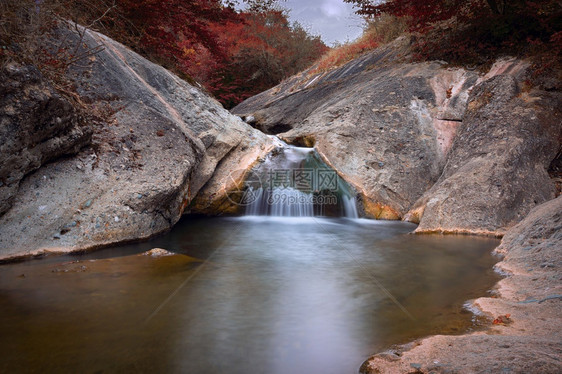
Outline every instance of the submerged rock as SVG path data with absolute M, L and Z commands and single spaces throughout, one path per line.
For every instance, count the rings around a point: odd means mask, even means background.
M 203 189 L 210 195 L 220 195 L 222 183 L 214 183 L 213 176 L 218 165 L 234 164 L 241 169 L 247 168 L 270 150 L 270 139 L 228 112 L 215 100 L 163 68 L 150 62 L 119 43 L 91 30 L 60 28 L 57 43 L 80 44 L 78 54 L 99 46 L 102 51 L 89 57 L 89 62 L 71 67 L 68 78 L 74 82 L 80 99 L 101 121 L 88 124 L 93 143 L 73 157 L 58 160 L 42 167 L 22 180 L 12 207 L 0 219 L 0 259 L 30 253 L 81 250 L 124 241 L 143 239 L 171 228 L 187 210 L 197 193 Z M 81 222 L 54 241 L 52 232 L 59 232 L 69 222 Z M 64 147 L 59 143 L 58 156 L 84 143 L 76 142 Z M 14 143 L 25 150 L 27 145 L 16 139 Z M 45 137 L 56 141 L 56 134 L 46 133 Z M 74 127 L 60 125 L 72 133 Z M 30 126 L 39 126 L 41 122 L 34 121 Z
M 152 249 L 141 254 L 141 255 L 145 256 L 156 257 L 163 257 L 175 255 L 175 253 L 173 253 L 161 248 L 154 248 Z

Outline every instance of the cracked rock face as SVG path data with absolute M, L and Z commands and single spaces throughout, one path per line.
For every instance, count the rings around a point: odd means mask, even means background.
M 57 93 L 43 78 L 40 72 L 32 66 L 23 66 L 16 64 L 10 64 L 3 67 L 0 72 L 0 216 L 10 208 L 17 193 L 22 179 L 28 174 L 46 163 L 63 155 L 75 154 L 80 148 L 90 143 L 92 132 L 81 116 L 66 98 Z
M 463 122 L 456 137 L 440 179 L 414 206 L 411 215 L 420 215 L 421 219 L 417 232 L 464 232 L 503 235 L 507 229 L 523 219 L 534 206 L 555 198 L 555 187 L 546 170 L 559 149 L 559 137 L 562 132 L 562 119 L 559 107 L 562 102 L 559 95 L 539 91 L 521 92 L 517 80 L 511 75 L 498 75 L 481 83 L 472 89 Z
M 486 75 L 462 69 L 447 68 L 438 62 L 412 63 L 401 62 L 399 55 L 408 53 L 407 39 L 401 38 L 327 73 L 317 74 L 306 72 L 291 78 L 274 88 L 247 100 L 232 110 L 236 114 L 251 120 L 252 125 L 267 132 L 275 133 L 289 142 L 306 145 L 314 144 L 327 163 L 336 169 L 359 192 L 366 217 L 389 219 L 405 219 L 421 224 L 417 232 L 458 232 L 500 235 L 524 217 L 532 207 L 555 197 L 553 185 L 545 171 L 560 147 L 562 99 L 559 92 L 532 91 L 521 92 L 528 63 L 513 59 L 499 60 Z
M 22 180 L 12 207 L 0 220 L 0 259 L 49 252 L 81 250 L 124 241 L 143 239 L 168 229 L 177 222 L 199 192 L 204 191 L 210 196 L 221 196 L 222 183 L 214 176 L 217 165 L 232 163 L 243 169 L 248 167 L 271 148 L 270 139 L 226 111 L 218 102 L 163 68 L 148 61 L 122 45 L 96 32 L 80 29 L 83 33 L 83 48 L 104 47 L 100 53 L 90 56 L 90 63 L 84 67 L 74 66 L 68 76 L 76 82 L 77 92 L 90 111 L 105 120 L 88 125 L 93 133 L 91 146 L 85 148 L 75 156 L 58 160 L 42 167 Z M 81 38 L 74 30 L 60 29 L 60 39 L 74 46 Z

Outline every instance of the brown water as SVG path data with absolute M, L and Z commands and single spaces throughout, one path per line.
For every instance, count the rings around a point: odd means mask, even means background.
M 91 373 L 125 372 L 200 373 L 337 374 L 356 373 L 362 362 L 371 354 L 414 338 L 436 333 L 459 333 L 474 328 L 476 318 L 462 307 L 466 300 L 485 295 L 498 279 L 491 269 L 497 259 L 490 255 L 498 240 L 460 236 L 417 236 L 407 234 L 415 227 L 407 223 L 340 219 L 243 217 L 243 218 L 185 219 L 170 233 L 147 243 L 109 249 L 82 256 L 54 257 L 0 266 L 0 372 L 48 372 Z M 163 247 L 180 255 L 158 258 L 137 254 L 154 247 Z

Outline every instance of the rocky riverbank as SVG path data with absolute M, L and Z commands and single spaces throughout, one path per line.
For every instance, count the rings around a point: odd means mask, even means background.
M 366 374 L 415 373 L 558 373 L 562 371 L 562 321 L 560 317 L 562 298 L 562 280 L 560 270 L 562 266 L 562 196 L 532 209 L 528 217 L 507 232 L 496 252 L 506 257 L 496 266 L 506 277 L 498 283 L 495 296 L 476 299 L 472 304 L 490 319 L 490 326 L 482 331 L 462 336 L 432 336 L 373 356 L 361 367 L 361 372 Z
M 228 190 L 241 186 L 247 170 L 275 146 L 263 132 L 276 134 L 291 143 L 312 146 L 357 190 L 365 217 L 406 220 L 419 223 L 417 233 L 460 233 L 505 236 L 497 252 L 505 256 L 497 267 L 507 275 L 497 286 L 497 297 L 480 298 L 473 303 L 495 323 L 486 330 L 462 336 L 433 336 L 374 356 L 362 366 L 363 373 L 431 372 L 454 373 L 495 372 L 558 372 L 562 370 L 560 336 L 562 201 L 547 170 L 559 162 L 562 134 L 562 97 L 558 80 L 548 78 L 529 86 L 530 62 L 514 59 L 501 59 L 485 74 L 467 69 L 446 67 L 442 62 L 406 63 L 409 41 L 404 37 L 330 72 L 312 74 L 309 70 L 239 105 L 233 110 L 255 128 L 227 112 L 204 92 L 103 35 L 79 28 L 61 28 L 58 41 L 79 46 L 79 53 L 96 50 L 87 64 L 70 68 L 67 79 L 74 83 L 78 111 L 71 99 L 58 93 L 33 67 L 8 63 L 0 72 L 0 261 L 55 252 L 80 251 L 122 242 L 145 239 L 170 229 L 184 213 L 231 214 L 237 208 L 226 199 Z

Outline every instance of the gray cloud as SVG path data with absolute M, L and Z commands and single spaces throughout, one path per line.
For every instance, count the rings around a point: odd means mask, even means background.
M 325 42 L 330 45 L 336 42 L 343 42 L 357 38 L 361 34 L 362 28 L 362 19 L 354 14 L 352 6 L 340 0 L 289 0 L 281 3 L 284 7 L 290 9 L 290 17 L 292 21 L 297 21 L 310 30 L 313 34 L 320 35 Z

